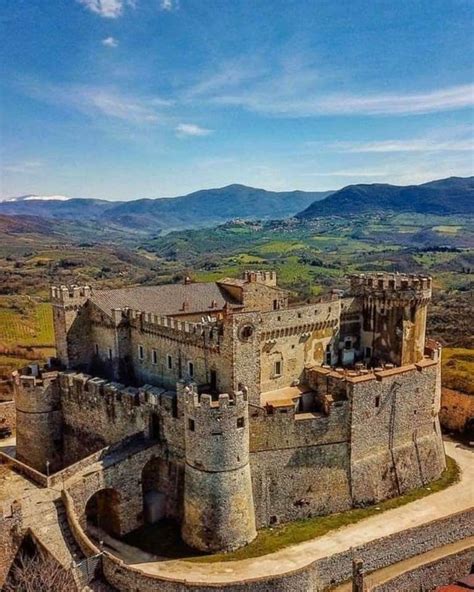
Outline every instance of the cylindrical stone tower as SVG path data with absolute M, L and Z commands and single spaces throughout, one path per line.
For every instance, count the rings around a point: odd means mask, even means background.
M 62 460 L 62 413 L 60 407 L 60 392 L 57 378 L 58 372 L 43 372 L 40 377 L 14 374 L 14 385 L 16 412 L 16 457 L 21 461 L 43 473 L 54 472 L 61 468 Z
M 207 552 L 230 551 L 250 543 L 256 536 L 255 518 L 249 460 L 248 402 L 246 393 L 238 392 L 232 397 L 226 394 L 219 395 L 219 401 L 213 401 L 210 395 L 199 395 L 190 388 L 185 391 L 185 434 L 186 452 L 184 503 L 184 513 L 182 535 L 185 542 L 196 549 Z

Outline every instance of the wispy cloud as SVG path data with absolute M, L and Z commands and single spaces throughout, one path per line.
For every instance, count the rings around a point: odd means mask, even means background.
M 337 142 L 330 144 L 327 147 L 339 152 L 356 153 L 387 153 L 410 152 L 419 152 L 466 151 L 470 151 L 474 150 L 474 143 L 473 139 L 465 139 L 442 141 L 438 141 L 433 139 L 417 138 L 404 140 L 390 140 L 367 142 Z
M 123 13 L 125 5 L 134 8 L 136 4 L 135 0 L 76 0 L 92 12 L 97 14 L 104 18 L 114 19 L 120 17 Z
M 474 85 L 470 84 L 447 87 L 442 89 L 391 93 L 366 93 L 362 94 L 331 92 L 327 86 L 327 76 L 322 76 L 316 65 L 305 54 L 288 54 L 270 63 L 263 58 L 253 57 L 233 63 L 226 62 L 188 89 L 185 94 L 188 100 L 198 100 L 224 106 L 238 106 L 248 110 L 272 116 L 291 117 L 370 115 L 399 115 L 422 114 L 460 109 L 474 105 Z
M 342 170 L 319 172 L 312 172 L 302 173 L 302 176 L 307 177 L 321 177 L 362 178 L 386 177 L 388 173 L 387 170 L 368 170 L 364 169 L 360 170 L 352 170 Z
M 51 84 L 28 80 L 21 84 L 23 90 L 26 94 L 44 102 L 75 110 L 92 117 L 100 116 L 141 125 L 151 125 L 165 123 L 170 119 L 166 109 L 173 103 L 160 97 L 146 96 L 124 92 L 116 88 L 73 84 L 67 85 Z
M 195 124 L 180 123 L 176 127 L 176 132 L 178 136 L 205 136 L 210 134 L 213 130 L 201 127 Z
M 107 47 L 114 48 L 118 47 L 119 43 L 118 40 L 111 36 L 110 37 L 104 38 L 102 41 L 102 45 L 106 46 Z
M 35 172 L 39 170 L 43 166 L 43 162 L 39 160 L 25 160 L 7 164 L 2 167 L 5 172 L 13 173 L 30 174 Z

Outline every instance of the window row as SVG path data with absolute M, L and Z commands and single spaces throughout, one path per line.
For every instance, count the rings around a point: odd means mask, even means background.
M 157 365 L 159 361 L 159 357 L 157 349 L 151 349 L 151 364 Z M 174 367 L 174 359 L 170 354 L 166 354 L 166 365 L 167 369 L 172 370 Z M 145 358 L 145 349 L 143 345 L 138 345 L 138 359 L 144 362 Z M 187 372 L 190 377 L 194 377 L 194 363 L 191 361 L 187 361 Z

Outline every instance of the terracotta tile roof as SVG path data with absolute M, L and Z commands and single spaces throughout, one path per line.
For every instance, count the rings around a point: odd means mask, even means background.
M 192 283 L 188 284 L 173 284 L 157 286 L 147 286 L 106 290 L 93 290 L 91 300 L 107 314 L 111 314 L 111 310 L 115 308 L 128 308 L 165 316 L 169 316 L 198 313 L 211 314 L 223 309 L 226 302 L 229 306 L 239 308 L 240 304 L 236 301 L 222 288 L 216 283 Z M 183 310 L 183 303 L 187 303 L 187 308 Z
M 453 585 L 449 585 L 437 587 L 434 592 L 468 592 L 468 588 L 454 584 Z

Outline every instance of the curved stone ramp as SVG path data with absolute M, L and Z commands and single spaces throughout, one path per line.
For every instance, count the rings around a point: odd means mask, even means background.
M 244 560 L 214 563 L 201 563 L 179 560 L 159 560 L 152 562 L 137 550 L 134 558 L 122 557 L 118 551 L 114 555 L 122 560 L 124 565 L 149 576 L 170 581 L 186 581 L 193 585 L 225 586 L 250 580 L 258 581 L 284 577 L 289 574 L 313 569 L 312 565 L 318 563 L 314 576 L 317 580 L 335 584 L 349 578 L 350 572 L 331 583 L 331 570 L 341 572 L 332 565 L 332 557 L 338 554 L 350 560 L 353 548 L 363 546 L 372 549 L 374 566 L 368 569 L 375 569 L 385 566 L 375 564 L 381 551 L 375 549 L 380 539 L 396 536 L 401 537 L 398 547 L 402 557 L 393 552 L 393 540 L 387 542 L 386 556 L 380 559 L 388 565 L 442 545 L 473 535 L 474 521 L 458 515 L 456 527 L 441 532 L 437 543 L 437 529 L 443 530 L 443 525 L 438 526 L 434 521 L 446 519 L 474 508 L 474 451 L 454 442 L 445 442 L 446 453 L 457 461 L 461 469 L 461 481 L 445 490 L 406 505 L 366 519 L 358 523 L 338 529 L 321 537 L 288 547 L 269 555 Z M 413 533 L 404 533 L 409 529 L 418 532 L 427 531 L 429 540 L 422 542 L 405 538 Z M 324 560 L 324 569 L 320 566 L 318 560 Z
M 421 584 L 426 584 L 426 571 L 443 561 L 458 556 L 466 565 L 465 572 L 457 571 L 452 579 L 458 578 L 469 571 L 474 561 L 474 536 L 466 539 L 445 545 L 403 561 L 393 564 L 364 576 L 364 591 L 369 592 L 376 592 L 388 590 L 401 591 L 406 589 L 400 581 L 403 576 L 408 576 L 410 589 L 418 589 Z M 352 592 L 352 582 L 347 582 L 330 590 L 332 592 Z M 434 585 L 448 584 L 450 582 L 440 581 Z M 420 571 L 417 577 L 416 571 Z M 443 570 L 445 574 L 447 570 Z

